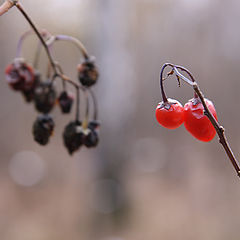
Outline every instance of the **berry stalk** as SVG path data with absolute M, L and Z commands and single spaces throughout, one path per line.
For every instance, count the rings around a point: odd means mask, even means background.
M 57 73 L 57 71 L 56 67 L 54 63 L 54 61 L 51 55 L 48 47 L 41 34 L 38 30 L 37 28 L 31 19 L 28 15 L 23 8 L 20 3 L 16 2 L 14 4 L 22 14 L 25 18 L 32 28 L 34 32 L 35 32 L 42 44 L 45 50 L 51 65 L 54 70 L 55 73 Z
M 57 35 L 55 36 L 54 37 L 54 38 L 50 40 L 47 44 L 51 44 L 55 41 L 68 41 L 74 43 L 79 49 L 83 55 L 86 60 L 89 59 L 89 56 L 87 51 L 82 42 L 78 39 L 74 37 L 66 35 Z

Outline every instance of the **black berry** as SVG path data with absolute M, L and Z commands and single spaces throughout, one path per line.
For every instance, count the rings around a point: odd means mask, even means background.
M 41 145 L 45 145 L 48 143 L 49 139 L 49 138 L 52 134 L 54 129 L 54 124 L 55 126 L 53 119 L 48 115 L 41 115 L 39 116 L 38 116 L 33 125 L 32 133 L 33 131 L 34 140 L 40 144 Z
M 92 129 L 93 130 L 97 130 L 100 126 L 100 125 L 99 121 L 95 120 L 91 121 L 88 123 L 88 128 Z
M 34 75 L 35 80 L 34 83 L 31 88 L 27 90 L 23 90 L 22 93 L 25 100 L 25 101 L 29 103 L 30 102 L 34 99 L 34 95 L 35 89 L 41 81 L 41 76 L 39 72 L 35 72 Z
M 51 83 L 46 82 L 42 82 L 38 84 L 34 91 L 34 100 L 36 110 L 43 113 L 49 113 L 53 108 L 55 104 L 56 100 L 56 92 Z
M 78 76 L 79 80 L 83 86 L 89 87 L 95 84 L 98 78 L 98 71 L 93 60 L 91 59 L 86 59 L 84 62 L 78 65 Z
M 90 123 L 89 121 L 88 127 L 85 131 L 84 144 L 87 148 L 96 147 L 99 141 L 98 132 L 97 130 L 100 125 L 99 122 L 95 121 L 91 121 Z
M 63 135 L 64 144 L 70 154 L 72 154 L 81 147 L 83 143 L 83 139 L 84 135 L 82 130 L 81 123 L 78 121 L 75 121 L 71 122 L 65 127 Z
M 61 109 L 62 113 L 70 113 L 72 107 L 73 101 L 73 96 L 67 92 L 65 91 L 63 91 L 58 98 L 59 105 Z

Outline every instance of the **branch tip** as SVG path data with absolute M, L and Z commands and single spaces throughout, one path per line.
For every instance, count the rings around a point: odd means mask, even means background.
M 0 7 L 0 16 L 4 14 L 5 13 L 15 5 L 15 2 L 10 0 L 5 0 L 5 1 Z

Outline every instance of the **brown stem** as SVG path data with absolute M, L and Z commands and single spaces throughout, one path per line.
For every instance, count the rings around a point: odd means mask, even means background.
M 214 127 L 219 137 L 219 141 L 220 143 L 223 147 L 235 170 L 236 170 L 238 176 L 240 177 L 240 165 L 236 158 L 235 157 L 228 142 L 224 132 L 224 128 L 221 126 L 219 124 L 214 117 L 208 108 L 205 101 L 204 96 L 189 70 L 183 67 L 168 63 L 167 65 L 172 67 L 176 75 L 177 76 L 184 81 L 193 87 L 194 90 L 200 99 L 202 104 L 203 104 L 204 110 L 204 114 L 207 116 Z M 190 76 L 191 80 L 190 80 L 183 75 L 177 70 L 179 69 L 186 72 Z M 166 64 L 162 66 L 165 67 Z
M 20 3 L 16 2 L 18 3 L 14 3 L 15 5 L 18 9 L 23 15 L 30 25 L 38 37 L 42 44 L 44 48 L 49 59 L 51 65 L 54 70 L 55 73 L 57 73 L 57 71 L 56 67 L 54 63 L 54 61 L 51 55 L 48 47 L 41 34 L 38 30 L 33 22 L 26 12 L 24 10 Z
M 89 113 L 89 102 L 88 93 L 86 89 L 84 91 L 86 103 L 85 114 L 85 119 L 84 117 L 83 122 L 82 126 L 84 130 L 85 129 L 88 127 Z
M 8 10 L 14 6 L 15 2 L 14 1 L 6 0 L 0 7 L 0 16 L 7 12 Z
M 87 89 L 90 94 L 92 98 L 94 109 L 93 119 L 96 120 L 98 119 L 98 109 L 97 102 L 94 92 L 90 89 L 92 88 L 87 88 Z
M 85 59 L 89 59 L 89 56 L 85 47 L 82 42 L 78 39 L 74 37 L 66 35 L 56 35 L 54 39 L 52 41 L 51 39 L 51 44 L 54 41 L 68 41 L 74 43 L 79 49 L 83 55 Z
M 223 127 L 219 125 L 219 124 L 216 120 L 212 114 L 209 110 L 204 99 L 204 97 L 197 84 L 194 84 L 193 87 L 194 91 L 196 92 L 200 99 L 203 105 L 205 113 L 204 111 L 204 113 L 209 119 L 216 130 L 219 137 L 219 141 L 222 145 L 224 149 L 232 164 L 236 171 L 238 176 L 240 177 L 240 167 L 239 163 L 236 159 L 233 153 L 225 135 L 224 131 L 225 131 Z
M 164 90 L 163 86 L 163 82 L 164 78 L 163 77 L 163 73 L 166 67 L 170 65 L 167 63 L 166 64 L 165 63 L 161 69 L 160 74 L 160 83 L 159 81 L 161 93 L 163 100 L 164 103 L 167 103 L 168 102 L 167 97 Z

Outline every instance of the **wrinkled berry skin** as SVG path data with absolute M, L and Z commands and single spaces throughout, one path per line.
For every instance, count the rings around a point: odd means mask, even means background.
M 39 116 L 38 116 L 33 125 L 33 129 L 32 130 L 34 138 L 34 140 L 40 144 L 41 145 L 46 145 L 49 141 L 49 137 L 52 135 L 54 128 L 55 125 L 53 119 L 48 115 L 41 115 Z
M 53 108 L 55 104 L 56 100 L 56 92 L 52 85 L 50 83 L 46 82 L 42 82 L 38 84 L 39 85 L 35 88 L 34 95 L 34 101 L 36 110 L 43 113 L 49 113 Z
M 40 73 L 35 71 L 34 75 L 35 81 L 34 79 L 34 83 L 31 88 L 27 90 L 23 90 L 22 93 L 23 96 L 26 102 L 29 103 L 33 101 L 34 97 L 35 88 L 39 85 L 41 81 L 41 77 Z
M 61 113 L 67 114 L 65 113 L 70 113 L 72 107 L 73 101 L 73 96 L 65 91 L 63 91 L 58 98 L 58 102 L 61 110 L 63 112 Z
M 63 135 L 64 144 L 68 151 L 71 155 L 82 146 L 83 142 L 83 139 L 84 135 L 82 131 L 81 122 L 77 121 L 72 121 L 74 122 L 71 122 L 66 126 L 64 130 Z
M 6 80 L 11 88 L 17 91 L 27 91 L 31 89 L 35 79 L 34 76 L 34 72 L 31 66 L 26 63 L 23 59 L 17 58 L 19 59 L 15 59 L 13 63 L 7 66 L 5 70 Z
M 84 145 L 88 148 L 96 147 L 99 141 L 98 132 L 97 130 L 100 125 L 99 122 L 95 121 L 90 121 L 92 122 L 89 122 L 87 130 L 85 131 L 86 133 L 84 139 Z
M 86 59 L 83 63 L 79 64 L 77 68 L 78 70 L 78 77 L 81 84 L 86 87 L 89 87 L 93 85 L 97 82 L 98 76 L 99 76 L 98 71 L 93 60 L 94 59 Z

